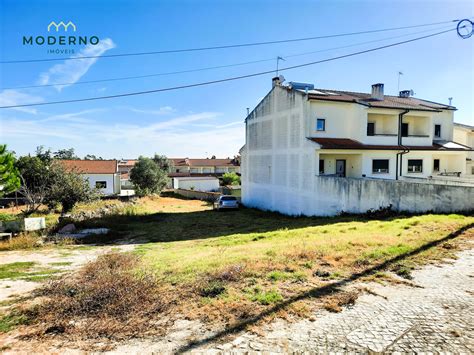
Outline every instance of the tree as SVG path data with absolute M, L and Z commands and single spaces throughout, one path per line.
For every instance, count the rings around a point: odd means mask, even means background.
M 54 152 L 53 158 L 59 160 L 71 160 L 80 159 L 75 153 L 74 148 L 71 148 L 67 149 L 61 149 L 56 152 Z
M 24 214 L 28 215 L 36 211 L 45 200 L 50 184 L 50 174 L 49 170 L 50 162 L 47 158 L 43 161 L 39 156 L 31 156 L 29 155 L 21 157 L 17 160 L 16 165 L 20 175 L 21 183 L 19 193 L 25 198 L 27 207 L 23 212 Z
M 96 157 L 95 155 L 91 154 L 87 154 L 84 158 L 84 160 L 103 160 L 103 158 L 101 157 Z
M 140 156 L 134 167 L 132 169 L 130 173 L 130 181 L 134 184 L 137 195 L 142 196 L 160 193 L 163 188 L 169 183 L 168 170 L 160 165 L 152 159 Z
M 46 164 L 49 165 L 53 159 L 51 149 L 47 149 L 47 151 L 43 145 L 36 147 L 36 157 L 37 157 Z
M 171 172 L 173 168 L 173 161 L 168 159 L 166 156 L 162 155 L 155 154 L 154 158 L 153 156 L 153 161 L 163 170 L 168 171 L 166 172 Z
M 222 179 L 224 185 L 239 185 L 241 184 L 241 180 L 239 175 L 238 175 L 234 172 L 230 172 L 223 174 Z
M 71 211 L 77 203 L 90 201 L 98 197 L 98 191 L 94 189 L 91 189 L 87 180 L 83 179 L 79 172 L 66 170 L 59 162 L 55 162 L 51 165 L 49 173 L 50 184 L 45 202 L 51 208 L 61 203 L 63 214 Z
M 20 181 L 19 172 L 15 165 L 15 158 L 13 154 L 6 149 L 6 145 L 0 145 L 0 196 L 16 191 L 20 186 Z

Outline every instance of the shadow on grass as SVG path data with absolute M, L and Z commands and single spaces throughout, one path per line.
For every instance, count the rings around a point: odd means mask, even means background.
M 349 215 L 333 217 L 296 217 L 288 216 L 274 212 L 269 212 L 247 208 L 242 208 L 237 211 L 226 211 L 218 212 L 210 210 L 191 212 L 174 213 L 162 212 L 145 215 L 112 215 L 88 220 L 76 223 L 79 228 L 108 228 L 112 231 L 106 236 L 94 236 L 80 241 L 84 243 L 105 244 L 113 244 L 118 241 L 122 243 L 129 243 L 168 242 L 221 237 L 235 234 L 262 233 L 283 230 L 291 230 L 316 226 L 332 225 L 337 223 L 352 222 L 367 222 L 375 220 L 382 220 L 387 221 L 408 217 L 401 214 L 380 217 L 357 215 Z
M 385 270 L 390 266 L 407 258 L 421 253 L 440 244 L 455 238 L 471 228 L 474 228 L 474 223 L 472 223 L 455 231 L 440 239 L 428 243 L 410 252 L 405 253 L 362 271 L 353 274 L 348 277 L 336 282 L 320 287 L 315 288 L 290 298 L 266 310 L 254 317 L 245 320 L 237 324 L 204 339 L 194 341 L 178 349 L 176 353 L 182 353 L 190 351 L 199 346 L 218 340 L 223 337 L 243 331 L 247 327 L 256 323 L 264 318 L 281 310 L 287 307 L 293 303 L 304 299 L 322 297 L 337 292 L 339 288 L 364 277 L 369 276 L 379 271 Z

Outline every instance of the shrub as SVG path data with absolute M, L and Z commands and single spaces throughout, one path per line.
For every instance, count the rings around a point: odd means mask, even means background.
M 92 337 L 103 336 L 113 338 L 118 338 L 140 334 L 153 326 L 151 322 L 152 316 L 164 309 L 164 303 L 160 298 L 160 294 L 155 277 L 140 270 L 138 256 L 118 253 L 110 253 L 99 257 L 96 261 L 90 263 L 80 270 L 75 277 L 65 277 L 60 280 L 51 282 L 40 291 L 40 295 L 47 297 L 47 301 L 32 311 L 29 316 L 33 320 L 41 324 L 45 333 L 78 333 Z
M 238 175 L 234 172 L 231 172 L 223 174 L 222 179 L 223 185 L 240 185 L 241 181 L 240 176 Z
M 0 241 L 0 251 L 12 250 L 27 249 L 31 249 L 37 247 L 41 245 L 41 236 L 35 233 L 23 233 L 11 238 L 10 240 L 6 240 Z

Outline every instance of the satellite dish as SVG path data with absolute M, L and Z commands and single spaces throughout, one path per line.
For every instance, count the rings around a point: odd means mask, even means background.
M 286 82 L 285 81 L 285 79 L 283 75 L 280 75 L 279 77 L 280 83 Z

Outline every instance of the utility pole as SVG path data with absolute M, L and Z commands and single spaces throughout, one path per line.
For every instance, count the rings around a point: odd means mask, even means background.
M 276 77 L 278 77 L 279 67 L 279 61 L 281 60 L 286 61 L 283 57 L 279 56 L 277 56 L 276 63 Z
M 403 74 L 400 70 L 398 73 L 398 90 L 397 94 L 399 94 L 400 90 L 400 79 Z

